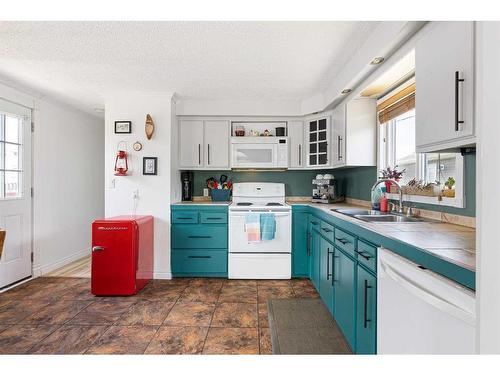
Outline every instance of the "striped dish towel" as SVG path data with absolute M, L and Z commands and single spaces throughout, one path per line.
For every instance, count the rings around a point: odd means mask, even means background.
M 276 227 L 276 223 L 275 214 L 273 213 L 265 213 L 260 215 L 260 223 L 261 239 L 262 241 L 266 241 L 273 240 L 275 237 Z
M 248 242 L 260 242 L 261 238 L 260 217 L 260 213 L 245 213 L 245 230 Z

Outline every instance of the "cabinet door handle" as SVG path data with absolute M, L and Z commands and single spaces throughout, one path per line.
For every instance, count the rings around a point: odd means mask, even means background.
M 364 258 L 364 259 L 369 260 L 374 257 L 372 256 L 368 253 L 361 251 L 355 250 L 356 253 Z M 367 254 L 369 255 L 366 255 Z
M 188 258 L 195 259 L 208 259 L 212 257 L 210 256 L 188 256 Z
M 311 253 L 311 245 L 310 243 L 312 236 L 309 232 L 307 235 L 307 243 L 306 252 L 309 257 Z
M 460 99 L 459 90 L 459 86 L 461 82 L 464 82 L 464 79 L 459 77 L 459 71 L 455 71 L 455 130 L 456 132 L 460 131 L 460 124 L 464 124 L 464 121 L 459 119 L 459 105 Z
M 195 239 L 208 239 L 212 238 L 211 236 L 195 235 L 191 235 L 193 236 L 188 236 L 188 238 Z
M 207 217 L 204 219 L 209 220 L 220 220 L 223 218 L 219 217 Z
M 327 228 L 321 228 L 324 232 L 328 233 L 332 232 L 332 230 Z
M 373 287 L 368 285 L 368 280 L 365 279 L 364 282 L 364 328 L 367 328 L 367 323 L 372 321 L 370 320 L 372 319 L 368 319 L 367 314 L 368 316 L 368 289 L 370 289 Z
M 318 222 L 314 221 L 311 221 L 311 224 L 315 226 L 318 225 Z
M 298 148 L 298 157 L 299 163 L 298 163 L 300 167 L 302 165 L 301 154 L 302 154 L 301 150 L 301 146 L 299 143 Z
M 201 165 L 201 144 L 198 144 L 198 148 L 199 160 L 199 165 Z
M 336 240 L 340 242 L 344 245 L 349 243 L 351 242 L 347 240 L 347 239 L 335 237 Z
M 207 164 L 210 165 L 210 144 L 207 144 Z
M 328 281 L 331 276 L 333 280 L 333 273 L 334 272 L 330 273 L 330 255 L 334 253 L 331 250 L 330 252 L 330 248 L 327 248 L 327 279 Z
M 338 161 L 341 161 L 342 159 L 341 150 L 341 146 L 342 138 L 339 134 L 338 139 L 338 144 L 337 142 L 338 148 Z

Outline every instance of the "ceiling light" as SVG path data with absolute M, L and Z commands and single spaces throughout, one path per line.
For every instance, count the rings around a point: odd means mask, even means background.
M 382 63 L 385 59 L 384 57 L 376 57 L 369 63 L 372 65 L 378 65 Z
M 345 89 L 341 91 L 341 94 L 344 95 L 348 94 L 353 90 L 351 89 Z
M 94 111 L 98 113 L 103 113 L 105 112 L 104 108 L 94 108 Z

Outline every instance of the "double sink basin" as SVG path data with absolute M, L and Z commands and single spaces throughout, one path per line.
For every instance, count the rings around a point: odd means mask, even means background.
M 358 219 L 366 222 L 379 223 L 400 223 L 423 222 L 431 221 L 429 220 L 417 217 L 413 217 L 405 216 L 400 214 L 388 213 L 378 211 L 359 209 L 332 209 L 332 211 L 336 212 Z

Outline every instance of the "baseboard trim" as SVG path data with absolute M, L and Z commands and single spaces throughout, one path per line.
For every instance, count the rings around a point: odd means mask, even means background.
M 172 273 L 170 272 L 154 272 L 153 275 L 153 279 L 172 279 Z
M 82 250 L 81 250 L 63 258 L 55 262 L 45 265 L 40 265 L 33 268 L 33 277 L 39 277 L 51 272 L 73 262 L 91 254 L 91 248 L 87 248 Z

